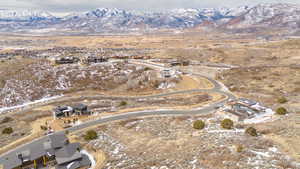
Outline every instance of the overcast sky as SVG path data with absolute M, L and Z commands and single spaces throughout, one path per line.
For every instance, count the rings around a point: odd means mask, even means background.
M 0 8 L 9 9 L 38 9 L 47 10 L 51 12 L 57 13 L 72 12 L 79 12 L 86 11 L 101 7 L 117 8 L 133 10 L 164 10 L 176 8 L 196 8 L 217 7 L 221 7 L 223 6 L 228 7 L 232 7 L 244 5 L 254 5 L 260 3 L 270 3 L 279 2 L 292 3 L 296 3 L 300 4 L 300 0 L 0 0 Z

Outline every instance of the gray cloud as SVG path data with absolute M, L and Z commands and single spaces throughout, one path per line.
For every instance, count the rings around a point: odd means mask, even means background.
M 163 10 L 177 8 L 194 8 L 217 7 L 222 7 L 224 6 L 229 7 L 233 7 L 243 5 L 254 5 L 260 3 L 272 3 L 276 2 L 293 3 L 299 3 L 299 0 L 0 0 L 0 4 L 1 8 L 13 8 L 24 9 L 24 8 L 48 10 L 54 12 L 66 12 L 85 11 L 101 7 L 117 8 L 135 10 Z

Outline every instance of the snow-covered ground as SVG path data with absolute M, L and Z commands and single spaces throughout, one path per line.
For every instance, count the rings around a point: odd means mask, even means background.
M 224 129 L 221 129 L 217 130 L 209 130 L 206 132 L 211 133 L 243 133 L 246 131 L 243 129 L 238 129 L 228 130 Z
M 6 111 L 9 111 L 22 108 L 36 104 L 41 103 L 48 102 L 48 101 L 56 99 L 61 97 L 64 95 L 59 95 L 61 96 L 46 97 L 42 99 L 31 102 L 23 103 L 25 104 L 9 107 L 4 107 L 0 108 L 0 114 Z
M 274 117 L 275 113 L 272 109 L 266 109 L 264 113 L 258 114 L 253 118 L 249 119 L 245 119 L 244 122 L 246 124 L 261 123 L 271 121 L 278 118 Z
M 160 84 L 158 88 L 159 89 L 167 89 L 172 88 L 176 86 L 176 85 L 177 84 L 173 83 L 164 82 Z

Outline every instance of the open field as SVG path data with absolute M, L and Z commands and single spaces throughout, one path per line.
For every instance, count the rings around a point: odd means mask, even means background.
M 269 67 L 271 68 L 260 66 L 262 67 L 240 68 L 232 69 L 221 73 L 218 78 L 223 81 L 226 86 L 232 91 L 238 93 L 243 96 L 253 98 L 261 101 L 265 103 L 265 104 L 274 105 L 278 104 L 278 98 L 282 97 L 286 97 L 289 101 L 290 104 L 299 103 L 299 98 L 300 90 L 299 86 L 300 82 L 300 68 L 286 67 Z M 299 111 L 295 106 L 293 109 Z
M 200 116 L 196 117 L 182 116 L 176 117 L 153 117 L 132 119 L 99 126 L 93 129 L 99 134 L 98 139 L 88 142 L 82 140 L 83 132 L 78 132 L 77 139 L 93 149 L 100 149 L 104 151 L 106 159 L 103 163 L 103 168 L 159 168 L 163 166 L 170 168 L 192 168 L 196 167 L 211 168 L 250 168 L 268 168 L 272 167 L 277 168 L 295 168 L 295 162 L 292 160 L 287 160 L 287 155 L 286 157 L 272 140 L 262 137 L 252 137 L 244 134 L 245 128 L 240 125 L 238 129 L 228 130 L 221 129 L 219 125 L 220 121 L 212 116 Z M 197 119 L 205 120 L 206 128 L 201 131 L 192 128 L 192 122 Z M 237 147 L 243 148 L 237 151 Z

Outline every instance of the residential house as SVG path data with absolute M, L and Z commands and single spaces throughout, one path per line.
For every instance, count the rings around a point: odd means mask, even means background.
M 59 106 L 53 109 L 53 114 L 55 118 L 59 118 L 68 117 L 74 115 L 80 116 L 81 115 L 89 115 L 92 113 L 88 110 L 88 106 L 80 103 L 81 104 L 76 104 L 72 106 Z
M 56 59 L 55 62 L 57 64 L 71 64 L 76 63 L 80 60 L 78 58 L 74 57 L 64 57 L 62 58 Z
M 72 107 L 68 106 L 59 106 L 53 109 L 53 113 L 56 118 L 68 117 L 72 115 L 73 115 L 74 109 Z
M 77 104 L 73 106 L 72 107 L 73 110 L 76 115 L 86 115 L 90 113 L 89 109 L 88 111 L 88 106 L 80 103 L 81 104 Z
M 68 139 L 64 133 L 54 133 L 56 134 L 49 135 L 42 138 L 34 141 L 4 155 L 0 159 L 0 164 L 2 164 L 4 168 L 2 169 L 24 169 L 22 168 L 46 169 L 55 166 L 56 169 L 74 169 L 91 166 L 91 162 L 89 158 L 85 154 L 81 153 L 80 148 L 80 143 L 69 143 Z
M 187 60 L 173 60 L 170 62 L 170 66 L 187 66 L 191 63 Z
M 171 76 L 171 70 L 166 69 L 161 71 L 161 76 L 165 78 L 170 78 Z
M 102 57 L 89 56 L 87 57 L 86 58 L 82 60 L 82 63 L 88 64 L 95 63 L 107 62 L 109 60 L 107 58 L 100 56 Z
M 259 105 L 258 102 L 253 101 L 248 99 L 242 98 L 235 100 L 230 100 L 232 101 L 228 102 L 229 108 L 224 110 L 230 114 L 226 114 L 229 116 L 233 119 L 237 121 L 241 121 L 245 119 L 253 118 L 254 117 L 258 114 L 265 111 L 265 109 L 261 106 L 256 106 Z

